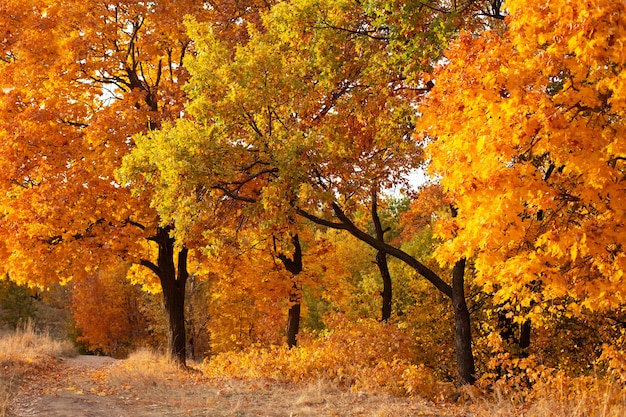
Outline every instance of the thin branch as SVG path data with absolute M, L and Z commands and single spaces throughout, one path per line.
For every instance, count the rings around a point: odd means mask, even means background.
M 60 118 L 59 123 L 74 127 L 85 128 L 89 127 L 89 124 L 78 122 L 71 121 L 66 119 L 61 119 Z
M 123 226 L 124 225 L 128 224 L 136 227 L 143 231 L 147 230 L 146 229 L 146 226 L 142 224 L 129 219 L 127 219 L 123 222 Z
M 323 26 L 316 27 L 316 29 L 331 29 L 340 31 L 359 36 L 364 36 L 374 40 L 384 41 L 386 42 L 390 40 L 389 36 L 384 36 L 374 35 L 374 34 L 383 32 L 389 32 L 389 28 L 384 26 L 377 28 L 369 30 L 359 29 L 352 29 L 333 25 L 325 21 L 322 21 Z
M 217 185 L 212 187 L 212 189 L 218 190 L 224 192 L 224 194 L 231 198 L 235 200 L 240 201 L 251 203 L 256 203 L 258 200 L 251 197 L 242 196 L 234 192 L 227 187 L 227 185 Z

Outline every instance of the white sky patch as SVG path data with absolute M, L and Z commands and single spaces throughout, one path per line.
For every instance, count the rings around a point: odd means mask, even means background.
M 428 176 L 424 168 L 418 168 L 412 172 L 409 176 L 409 183 L 412 188 L 416 189 L 426 184 L 427 183 L 432 181 L 432 178 Z

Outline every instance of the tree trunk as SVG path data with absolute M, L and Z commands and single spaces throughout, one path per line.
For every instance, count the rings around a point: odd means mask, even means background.
M 529 356 L 527 351 L 531 341 L 531 332 L 532 326 L 531 322 L 528 318 L 520 324 L 516 324 L 512 317 L 507 317 L 507 310 L 502 309 L 498 313 L 498 323 L 499 333 L 502 340 L 512 345 L 516 345 L 517 349 L 513 353 L 521 357 Z M 519 331 L 519 337 L 516 335 L 517 331 Z
M 453 295 L 452 300 L 454 309 L 456 349 L 457 367 L 461 384 L 472 384 L 476 381 L 474 359 L 472 349 L 472 342 L 470 320 L 470 314 L 465 300 L 464 285 L 465 260 L 464 258 L 456 262 L 452 272 L 452 281 Z
M 186 340 L 185 317 L 184 313 L 185 297 L 184 284 L 182 289 L 180 286 L 180 282 L 169 278 L 165 278 L 169 283 L 163 286 L 163 293 L 164 303 L 168 319 L 168 348 L 170 356 L 181 366 L 186 366 Z
M 381 316 L 381 321 L 385 322 L 390 319 L 392 310 L 392 282 L 390 273 L 388 267 L 386 252 L 382 250 L 378 250 L 376 258 L 376 263 L 379 269 L 383 283 L 383 290 L 380 294 L 382 299 Z M 371 214 L 377 241 L 385 243 L 384 235 L 387 230 L 383 229 L 382 224 L 377 208 L 377 200 L 378 186 L 374 185 L 371 192 L 372 196 L 371 205 Z
M 297 336 L 299 332 L 300 317 L 301 309 L 301 305 L 299 300 L 295 300 L 297 301 L 292 301 L 293 303 L 289 310 L 288 314 L 287 335 L 287 344 L 289 348 L 295 347 L 297 344 Z
M 515 324 L 512 318 L 507 316 L 507 310 L 501 307 L 497 314 L 497 320 L 498 332 L 502 340 L 508 343 L 515 343 L 515 332 L 514 328 Z
M 457 366 L 460 382 L 464 384 L 470 384 L 476 381 L 475 368 L 472 347 L 470 314 L 465 300 L 464 285 L 465 259 L 458 260 L 453 269 L 452 278 L 452 286 L 446 282 L 435 272 L 401 249 L 388 244 L 382 239 L 373 236 L 362 230 L 347 216 L 338 203 L 332 202 L 332 208 L 335 216 L 340 222 L 329 221 L 300 209 L 295 210 L 298 214 L 320 225 L 340 230 L 345 230 L 358 239 L 376 249 L 394 257 L 404 262 L 415 270 L 419 274 L 431 283 L 440 291 L 452 300 L 455 318 L 455 331 Z M 456 209 L 451 206 L 452 215 L 456 217 Z
M 163 293 L 164 304 L 168 319 L 168 345 L 170 356 L 182 367 L 186 367 L 186 341 L 185 318 L 185 288 L 188 277 L 187 262 L 188 250 L 183 247 L 178 254 L 178 266 L 175 265 L 175 252 L 174 248 L 175 240 L 170 234 L 174 227 L 170 226 L 163 227 L 159 226 L 155 235 L 147 239 L 158 243 L 158 257 L 156 265 L 150 261 L 142 259 L 140 263 L 150 269 L 159 277 Z M 127 74 L 131 89 L 143 90 L 145 102 L 152 112 L 158 113 L 158 103 L 153 93 L 140 78 L 136 66 L 127 66 L 125 70 Z M 152 131 L 161 127 L 151 119 L 147 126 L 148 130 Z
M 296 234 L 292 236 L 292 243 L 294 247 L 294 253 L 291 259 L 282 253 L 277 255 L 285 267 L 286 270 L 292 274 L 292 291 L 290 297 L 291 306 L 288 313 L 287 334 L 287 343 L 290 348 L 297 345 L 297 336 L 299 331 L 301 308 L 301 289 L 296 279 L 297 275 L 301 273 L 303 269 L 302 254 L 301 246 L 299 240 L 299 236 Z
M 376 256 L 376 260 L 383 282 L 383 291 L 380 293 L 382 298 L 381 321 L 385 322 L 390 319 L 392 310 L 392 281 L 387 262 L 386 253 L 382 251 L 379 251 Z
M 182 367 L 186 367 L 186 341 L 185 318 L 185 287 L 189 276 L 187 268 L 188 249 L 183 247 L 178 253 L 178 265 L 175 265 L 175 259 L 174 238 L 170 236 L 171 227 L 158 227 L 156 235 L 149 239 L 158 244 L 158 257 L 156 265 L 149 260 L 141 260 L 141 264 L 149 268 L 159 277 L 163 293 L 164 304 L 168 320 L 168 348 L 171 358 Z
M 522 351 L 522 354 L 525 358 L 528 354 L 527 350 L 530 345 L 531 341 L 531 330 L 532 326 L 529 318 L 522 323 L 520 328 L 519 347 Z

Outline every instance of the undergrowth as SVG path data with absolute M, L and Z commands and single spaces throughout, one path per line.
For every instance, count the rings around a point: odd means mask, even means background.
M 210 358 L 200 367 L 207 377 L 258 380 L 267 379 L 282 383 L 297 382 L 309 383 L 321 380 L 358 392 L 379 393 L 422 398 L 464 407 L 473 415 L 480 417 L 528 416 L 539 417 L 626 417 L 626 355 L 607 347 L 601 361 L 602 371 L 593 375 L 571 376 L 564 371 L 537 365 L 532 357 L 521 359 L 507 359 L 506 363 L 498 364 L 500 371 L 507 369 L 503 374 L 488 373 L 473 387 L 455 387 L 452 383 L 441 382 L 433 371 L 425 366 L 412 363 L 415 349 L 405 335 L 394 326 L 371 320 L 351 322 L 337 315 L 332 324 L 332 330 L 318 337 L 304 335 L 299 341 L 298 347 L 291 349 L 283 346 L 250 348 L 244 351 L 223 353 Z
M 253 347 L 241 352 L 228 352 L 219 354 L 206 361 L 200 368 L 209 377 L 220 378 L 269 379 L 279 382 L 312 382 L 322 379 L 359 392 L 384 392 L 399 396 L 410 396 L 414 394 L 431 399 L 452 395 L 452 384 L 439 382 L 434 373 L 425 366 L 412 364 L 414 349 L 407 335 L 392 324 L 381 323 L 371 319 L 366 319 L 352 322 L 338 315 L 331 321 L 331 330 L 320 336 L 302 335 L 298 342 L 298 347 L 291 349 L 285 346 L 263 347 Z
M 506 380 L 501 380 L 487 385 L 484 381 L 476 386 L 464 389 L 464 393 L 469 397 L 468 402 L 477 417 L 506 417 L 510 416 L 529 417 L 618 417 L 626 416 L 626 391 L 622 382 L 610 376 L 579 376 L 575 377 L 567 376 L 564 372 L 551 369 L 543 369 L 532 383 L 528 386 L 528 379 L 522 382 L 517 378 Z
M 130 355 L 128 359 L 102 371 L 102 377 L 124 398 L 143 396 L 152 403 L 159 402 L 174 408 L 208 408 L 216 401 L 230 401 L 228 410 L 235 412 L 239 404 L 247 401 L 250 390 L 262 388 L 269 402 L 262 411 L 271 410 L 283 395 L 291 400 L 295 411 L 319 407 L 337 406 L 339 399 L 346 404 L 368 397 L 368 406 L 381 409 L 376 396 L 381 395 L 386 404 L 393 400 L 385 396 L 424 398 L 436 401 L 442 407 L 441 412 L 460 413 L 477 417 L 620 417 L 626 415 L 626 354 L 607 346 L 595 374 L 572 376 L 564 371 L 537 365 L 534 358 L 513 359 L 507 358 L 496 364 L 498 372 L 485 372 L 476 385 L 460 388 L 439 380 L 430 368 L 412 363 L 416 348 L 401 331 L 392 325 L 370 320 L 352 322 L 339 315 L 333 319 L 331 330 L 321 335 L 303 335 L 297 348 L 278 347 L 264 348 L 258 347 L 239 352 L 222 353 L 199 365 L 203 374 L 183 371 L 165 355 L 144 349 Z M 69 343 L 59 342 L 28 327 L 0 338 L 0 417 L 8 416 L 9 402 L 25 376 L 42 373 L 52 369 L 56 357 L 74 355 L 74 350 Z M 385 415 L 397 414 L 402 405 L 387 406 Z M 311 387 L 301 392 L 293 391 L 296 386 Z
M 130 354 L 128 358 L 108 371 L 106 376 L 111 384 L 129 391 L 142 392 L 160 390 L 168 390 L 185 380 L 187 376 L 168 356 L 162 353 L 147 349 L 141 349 Z

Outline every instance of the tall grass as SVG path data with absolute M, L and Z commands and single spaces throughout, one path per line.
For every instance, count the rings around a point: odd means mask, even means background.
M 71 357 L 76 355 L 76 351 L 73 345 L 66 341 L 55 340 L 45 333 L 36 332 L 33 323 L 29 321 L 21 328 L 13 332 L 5 332 L 0 335 L 0 417 L 7 417 L 10 403 L 24 376 L 46 369 L 56 358 L 65 357 Z
M 471 398 L 469 402 L 475 417 L 619 417 L 626 416 L 626 388 L 621 381 L 609 377 L 593 376 L 567 377 L 562 373 L 556 373 L 548 378 L 538 381 L 531 387 L 524 387 L 503 383 L 496 383 L 490 387 L 491 393 L 480 392 L 471 388 L 464 390 Z
M 130 354 L 128 358 L 109 370 L 107 377 L 112 385 L 131 389 L 136 392 L 144 392 L 161 388 L 165 390 L 170 389 L 170 385 L 176 385 L 175 381 L 184 376 L 175 362 L 166 355 L 162 353 L 147 349 L 140 349 Z
M 22 328 L 18 328 L 15 332 L 8 332 L 0 337 L 0 359 L 13 358 L 19 360 L 32 361 L 39 357 L 59 358 L 60 357 L 72 357 L 77 355 L 76 349 L 70 342 L 53 339 L 47 332 L 37 332 L 32 321 L 28 321 Z

